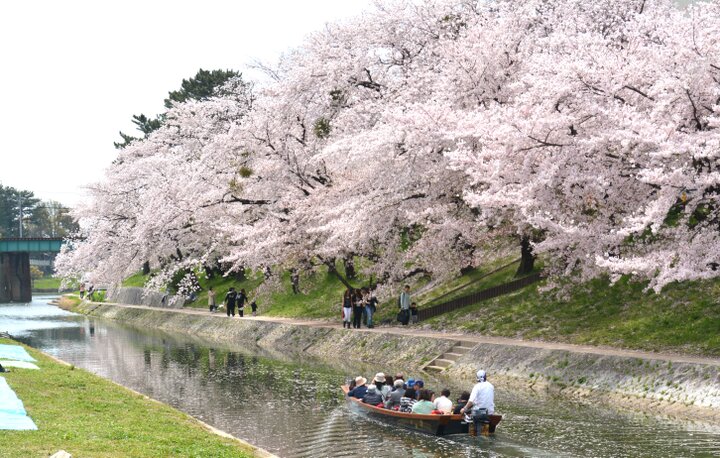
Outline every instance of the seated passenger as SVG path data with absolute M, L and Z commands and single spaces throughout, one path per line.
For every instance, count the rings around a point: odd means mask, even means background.
M 400 406 L 398 410 L 401 412 L 409 413 L 412 412 L 412 408 L 416 401 L 415 399 L 406 396 L 402 396 L 400 400 Z M 412 390 L 406 390 L 406 393 L 410 391 Z
M 376 385 L 372 384 L 367 387 L 367 391 L 365 395 L 362 399 L 363 403 L 369 404 L 375 406 L 382 403 L 383 401 L 381 393 L 377 389 Z
M 373 379 L 372 384 L 376 385 L 377 388 L 380 393 L 383 393 L 383 398 L 385 397 L 384 393 L 390 390 L 387 388 L 385 388 L 386 384 L 386 378 L 384 374 L 385 373 L 380 372 L 378 373 L 377 373 Z
M 434 407 L 431 401 L 431 395 L 429 391 L 425 389 L 421 389 L 419 393 L 419 400 L 413 405 L 411 409 L 412 413 L 421 414 L 429 414 L 433 411 Z
M 397 380 L 399 379 L 403 381 L 403 389 L 405 389 L 406 388 L 405 383 L 406 383 L 404 375 L 401 373 L 397 373 L 394 378 Z
M 465 406 L 470 397 L 470 392 L 466 391 L 463 391 L 460 396 L 457 400 L 457 404 L 453 410 L 453 414 L 459 414 L 461 409 Z
M 415 390 L 414 395 L 414 399 L 418 400 L 420 391 L 424 388 L 424 383 L 423 381 L 418 379 L 419 380 L 414 381 L 413 388 Z
M 399 408 L 401 402 L 401 398 L 404 396 L 405 390 L 403 387 L 404 383 L 402 379 L 396 379 L 393 386 L 394 386 L 393 391 L 391 391 L 386 399 L 385 404 L 386 409 L 392 409 Z
M 441 396 L 435 399 L 433 403 L 435 409 L 442 412 L 449 415 L 452 411 L 453 402 L 449 399 L 450 393 L 449 389 L 446 388 L 441 391 Z
M 392 376 L 386 376 L 386 382 L 382 388 L 381 391 L 383 394 L 383 399 L 387 399 L 391 391 L 395 390 L 394 385 L 394 381 Z
M 366 385 L 367 381 L 363 376 L 358 376 L 355 380 L 355 388 L 348 392 L 348 396 L 357 398 L 362 399 L 365 395 L 367 391 L 367 387 Z
M 415 381 L 412 377 L 406 381 L 405 385 L 405 389 L 406 391 L 405 395 L 412 398 L 416 400 L 417 396 L 414 389 Z

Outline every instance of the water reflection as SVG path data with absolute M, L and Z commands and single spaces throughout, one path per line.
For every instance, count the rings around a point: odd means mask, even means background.
M 337 386 L 348 377 L 361 373 L 368 375 L 388 368 L 351 363 L 323 362 L 298 354 L 272 352 L 231 342 L 210 342 L 183 336 L 174 336 L 66 313 L 40 300 L 25 307 L 0 305 L 0 330 L 11 328 L 20 339 L 53 355 L 172 405 L 208 423 L 283 456 L 296 457 L 349 456 L 435 457 L 516 456 L 696 456 L 720 455 L 720 431 L 714 426 L 678 425 L 639 415 L 631 415 L 498 389 L 497 403 L 505 417 L 495 437 L 475 439 L 465 437 L 437 438 L 391 427 L 348 410 Z M 441 382 L 430 380 L 428 385 L 440 388 Z M 463 387 L 450 387 L 456 394 Z

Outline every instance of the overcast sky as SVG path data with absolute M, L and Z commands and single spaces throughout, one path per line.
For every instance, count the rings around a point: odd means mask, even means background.
M 359 14 L 370 7 L 372 0 L 278 0 L 238 1 L 206 0 L 202 2 L 158 0 L 126 0 L 118 2 L 65 0 L 17 1 L 0 1 L 0 85 L 3 94 L 0 109 L 0 184 L 33 191 L 40 198 L 57 200 L 71 206 L 82 198 L 82 186 L 97 180 L 116 155 L 112 142 L 121 140 L 117 132 L 135 133 L 131 118 L 133 114 L 155 115 L 163 110 L 163 101 L 168 91 L 178 89 L 183 78 L 192 77 L 199 68 L 245 70 L 254 59 L 272 62 L 285 50 L 299 44 L 307 33 L 322 28 L 325 23 Z

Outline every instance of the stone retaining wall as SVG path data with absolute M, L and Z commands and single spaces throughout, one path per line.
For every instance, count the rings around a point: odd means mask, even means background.
M 681 417 L 720 422 L 720 366 L 692 363 L 670 363 L 664 361 L 497 344 L 482 344 L 464 355 L 441 376 L 465 383 L 472 383 L 477 368 L 486 368 L 496 382 L 538 393 L 550 393 L 577 399 L 589 398 L 594 402 L 608 402 Z M 331 361 L 340 359 L 418 369 L 453 346 L 456 340 L 433 337 L 410 336 L 387 333 L 356 332 L 344 329 L 309 326 L 257 320 L 230 320 L 220 315 L 201 315 L 125 307 L 113 304 L 80 304 L 74 311 L 100 317 L 117 320 L 174 333 L 182 333 L 239 344 L 254 344 L 272 351 L 295 353 L 299 352 Z

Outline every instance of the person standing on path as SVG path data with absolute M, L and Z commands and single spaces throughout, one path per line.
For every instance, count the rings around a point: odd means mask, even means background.
M 245 303 L 247 300 L 247 294 L 245 290 L 246 289 L 241 289 L 237 297 L 237 304 L 239 317 L 243 317 L 244 315 L 244 309 Z
M 214 312 L 217 311 L 216 298 L 216 293 L 212 287 L 211 286 L 208 290 L 208 304 L 210 312 Z
M 237 293 L 234 287 L 231 287 L 225 297 L 226 311 L 228 317 L 235 316 L 235 308 L 237 297 Z
M 360 329 L 362 324 L 362 318 L 365 308 L 362 299 L 361 290 L 354 290 L 353 299 L 353 328 Z
M 412 324 L 417 324 L 418 320 L 418 310 L 416 302 L 412 302 L 410 307 L 411 319 Z
M 350 329 L 351 325 L 351 320 L 353 304 L 353 292 L 351 288 L 347 288 L 343 295 L 342 304 L 342 310 L 343 328 Z
M 374 294 L 372 294 L 369 288 L 363 288 L 364 296 L 365 307 L 366 311 L 367 323 L 366 323 L 368 328 L 374 328 L 373 320 L 373 316 L 376 310 L 378 301 Z
M 253 317 L 257 316 L 257 305 L 255 300 L 254 300 L 252 301 L 251 301 L 250 305 Z
M 407 326 L 409 322 L 410 318 L 411 296 L 410 295 L 410 286 L 405 284 L 404 290 L 401 294 L 399 300 L 399 304 L 402 317 L 401 323 L 405 326 Z

